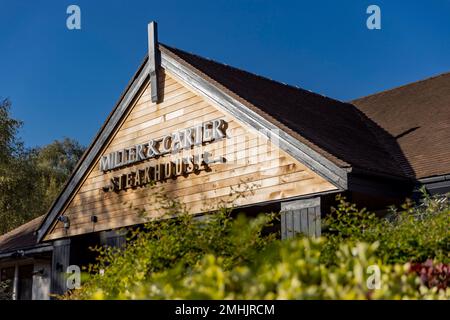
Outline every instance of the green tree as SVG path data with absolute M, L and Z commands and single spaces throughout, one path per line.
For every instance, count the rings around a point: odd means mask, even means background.
M 22 142 L 18 137 L 18 131 L 22 125 L 21 121 L 12 118 L 10 113 L 11 102 L 7 99 L 0 101 L 0 235 L 38 216 L 43 214 L 47 211 L 75 167 L 85 148 L 77 142 L 68 138 L 59 141 L 57 140 L 47 146 L 34 148 L 29 150 L 25 149 Z
M 4 170 L 13 157 L 22 151 L 22 143 L 17 139 L 17 135 L 18 131 L 22 124 L 22 122 L 18 120 L 12 118 L 10 114 L 11 103 L 8 99 L 0 100 L 0 170 Z
M 31 157 L 30 161 L 33 162 L 39 180 L 36 182 L 41 191 L 39 193 L 42 197 L 42 202 L 40 210 L 41 214 L 45 212 L 56 198 L 84 152 L 84 147 L 74 140 L 65 137 L 63 140 L 57 140 L 43 147 L 38 147 L 31 151 Z
M 28 174 L 28 167 L 18 171 L 23 165 L 23 146 L 21 142 L 17 137 L 18 130 L 21 128 L 22 122 L 11 117 L 10 112 L 11 104 L 9 100 L 5 99 L 0 102 L 0 233 L 3 233 L 22 222 L 26 221 L 28 212 L 21 210 L 26 208 L 22 205 L 29 200 L 28 194 L 22 192 L 27 187 L 25 179 L 21 184 L 23 174 Z M 23 212 L 20 214 L 17 212 Z

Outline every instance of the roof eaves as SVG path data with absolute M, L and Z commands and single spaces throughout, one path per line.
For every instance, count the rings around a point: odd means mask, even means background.
M 335 157 L 303 137 L 293 130 L 289 128 L 262 110 L 212 78 L 171 51 L 170 48 L 160 44 L 159 49 L 165 54 L 186 68 L 192 73 L 198 76 L 203 80 L 215 87 L 220 91 L 243 105 L 252 112 L 263 118 L 282 131 L 291 136 L 299 143 L 309 150 L 304 153 L 313 153 L 327 163 L 329 167 L 334 167 L 333 173 L 337 174 L 340 178 L 331 180 L 339 187 L 345 189 L 346 187 L 346 177 L 351 165 L 342 160 Z

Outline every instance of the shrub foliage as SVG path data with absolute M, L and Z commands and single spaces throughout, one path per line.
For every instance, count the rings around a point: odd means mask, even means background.
M 90 266 L 82 288 L 69 293 L 62 298 L 73 299 L 421 299 L 450 298 L 450 290 L 447 286 L 448 280 L 450 208 L 448 198 L 426 198 L 418 208 L 408 203 L 399 210 L 393 210 L 389 216 L 382 218 L 357 208 L 339 196 L 337 206 L 325 221 L 326 232 L 324 237 L 317 239 L 302 237 L 283 241 L 277 240 L 276 234 L 263 232 L 275 222 L 276 214 L 262 214 L 255 218 L 249 218 L 239 214 L 237 218 L 230 218 L 230 211 L 224 210 L 201 219 L 193 217 L 178 204 L 172 203 L 166 205 L 171 211 L 167 218 L 148 222 L 142 229 L 133 231 L 124 249 L 96 248 L 99 253 L 98 263 Z M 375 280 L 372 271 L 374 267 L 379 270 L 380 278 Z
M 334 262 L 337 250 L 340 244 L 344 242 L 365 242 L 370 243 L 379 242 L 379 247 L 375 254 L 385 263 L 424 262 L 429 259 L 434 259 L 444 263 L 450 263 L 450 202 L 448 196 L 432 198 L 425 194 L 420 206 L 415 206 L 409 201 L 402 206 L 401 211 L 393 208 L 387 217 L 378 217 L 373 213 L 358 209 L 356 205 L 348 203 L 344 197 L 337 196 L 338 205 L 333 209 L 331 214 L 324 221 L 324 227 L 327 234 L 327 242 L 324 249 L 323 262 L 330 264 Z

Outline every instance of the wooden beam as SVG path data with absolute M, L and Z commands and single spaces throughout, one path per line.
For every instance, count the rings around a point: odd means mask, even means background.
M 157 23 L 153 21 L 148 24 L 148 59 L 150 80 L 151 94 L 151 101 L 157 104 L 159 95 L 158 84 L 158 72 L 160 61 L 157 47 L 158 45 Z
M 18 300 L 19 298 L 19 267 L 17 261 L 14 266 L 15 270 L 14 270 L 13 289 L 12 296 L 12 300 Z

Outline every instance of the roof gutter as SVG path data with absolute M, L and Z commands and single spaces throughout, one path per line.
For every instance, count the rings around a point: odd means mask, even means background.
M 450 181 L 450 175 L 442 175 L 440 176 L 436 176 L 432 177 L 424 178 L 418 180 L 420 183 L 425 184 L 439 182 L 446 181 Z
M 9 258 L 23 257 L 26 255 L 42 253 L 49 252 L 53 251 L 53 245 L 49 244 L 44 244 L 44 245 L 23 249 L 17 249 L 2 253 L 0 253 L 0 259 Z

